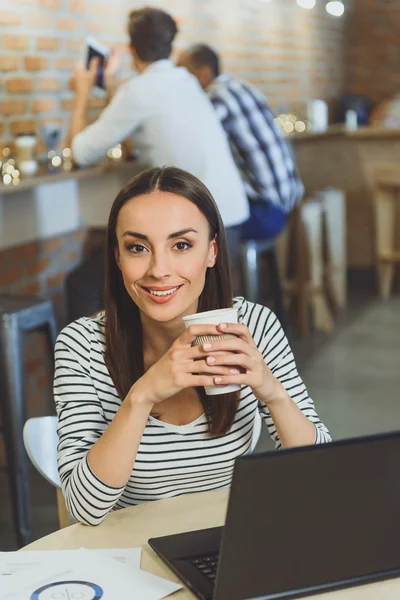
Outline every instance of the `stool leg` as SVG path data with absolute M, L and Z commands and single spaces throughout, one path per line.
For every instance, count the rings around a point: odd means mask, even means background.
M 257 245 L 255 241 L 246 241 L 245 245 L 242 248 L 244 265 L 243 266 L 243 273 L 245 293 L 245 298 L 251 302 L 259 302 L 259 291 L 258 266 L 257 255 Z
M 377 276 L 380 296 L 384 299 L 388 299 L 391 294 L 395 271 L 395 265 L 393 260 L 393 255 L 395 244 L 395 234 L 396 212 L 395 207 L 396 191 L 392 189 L 379 188 L 377 192 L 375 205 L 376 229 Z
M 53 380 L 54 372 L 54 349 L 56 341 L 57 334 L 58 328 L 54 316 L 50 316 L 47 322 L 43 327 L 48 341 L 48 345 L 51 361 L 51 374 L 50 376 Z M 55 415 L 55 405 L 53 399 L 51 395 L 51 404 L 49 409 Z
M 283 296 L 277 254 L 275 245 L 267 250 L 265 254 L 268 264 L 268 268 L 274 304 L 275 313 L 284 329 L 285 329 L 285 316 Z
M 53 315 L 49 317 L 48 322 L 48 330 L 49 338 L 53 351 L 55 346 L 58 330 L 58 329 L 55 317 Z
M 22 432 L 25 419 L 25 411 L 23 359 L 23 340 L 16 316 L 6 316 L 0 322 L 0 378 L 2 382 L 2 395 L 1 400 L 5 429 L 6 452 L 12 503 L 13 514 L 17 536 L 18 545 L 23 546 L 31 541 L 31 518 L 29 472 L 29 460 L 26 454 L 24 446 Z

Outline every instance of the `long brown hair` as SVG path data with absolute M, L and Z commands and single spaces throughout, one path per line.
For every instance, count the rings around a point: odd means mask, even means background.
M 106 250 L 106 271 L 104 296 L 105 302 L 105 332 L 106 340 L 105 361 L 120 398 L 124 399 L 132 386 L 144 373 L 143 346 L 143 333 L 139 309 L 126 290 L 121 273 L 115 258 L 115 250 L 118 246 L 116 231 L 117 221 L 120 210 L 128 201 L 138 196 L 148 194 L 156 190 L 172 193 L 185 198 L 197 206 L 209 223 L 209 238 L 211 242 L 217 235 L 218 245 L 218 254 L 215 266 L 207 270 L 204 288 L 199 298 L 198 312 L 232 307 L 233 297 L 226 237 L 224 227 L 214 199 L 206 187 L 194 176 L 178 168 L 154 168 L 143 171 L 127 183 L 117 196 L 110 211 L 107 233 Z M 239 400 L 239 393 L 208 397 L 203 388 L 196 388 L 209 424 L 209 435 L 213 437 L 225 434 L 233 423 Z

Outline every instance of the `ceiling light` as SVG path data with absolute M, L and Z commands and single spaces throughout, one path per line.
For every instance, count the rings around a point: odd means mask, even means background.
M 316 0 L 297 0 L 297 3 L 301 8 L 310 9 L 314 8 L 316 3 Z
M 335 0 L 333 1 L 329 1 L 326 5 L 326 11 L 330 14 L 334 16 L 339 17 L 343 15 L 345 10 L 344 3 L 340 0 Z

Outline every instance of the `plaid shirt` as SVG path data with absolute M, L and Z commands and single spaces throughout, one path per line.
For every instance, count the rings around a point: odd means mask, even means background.
M 280 128 L 274 121 L 274 116 L 261 92 L 254 86 L 231 78 L 225 74 L 221 74 L 214 81 L 207 91 L 229 140 L 238 167 L 241 173 L 249 200 L 254 201 L 262 201 L 275 205 L 287 215 L 302 197 L 304 188 L 298 174 L 292 152 Z

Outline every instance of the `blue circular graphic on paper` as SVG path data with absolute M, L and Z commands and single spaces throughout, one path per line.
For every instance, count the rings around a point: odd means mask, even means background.
M 60 581 L 47 584 L 38 589 L 31 595 L 30 600 L 100 600 L 103 596 L 103 591 L 101 587 L 96 584 L 82 581 Z

